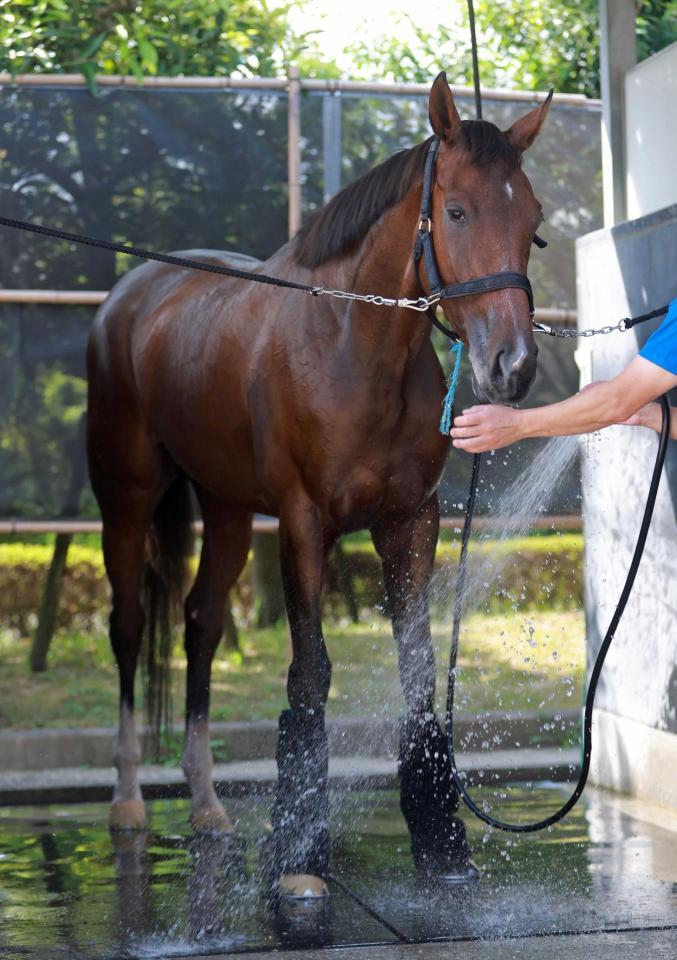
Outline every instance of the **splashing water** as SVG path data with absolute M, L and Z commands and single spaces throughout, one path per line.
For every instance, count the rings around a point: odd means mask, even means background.
M 463 607 L 464 614 L 476 608 L 483 600 L 500 590 L 500 575 L 511 557 L 505 546 L 509 539 L 523 537 L 531 527 L 535 518 L 546 511 L 566 473 L 567 468 L 578 454 L 578 436 L 552 438 L 526 468 L 503 493 L 492 499 L 489 505 L 488 526 L 474 540 L 475 544 L 491 542 L 492 549 L 475 562 L 469 564 L 464 588 Z M 450 608 L 449 589 L 449 571 L 436 575 L 432 591 L 432 600 Z M 473 548 L 471 540 L 470 553 L 472 557 Z
M 492 494 L 485 498 L 487 527 L 472 535 L 464 594 L 463 614 L 467 614 L 491 598 L 500 595 L 517 610 L 520 598 L 508 595 L 501 582 L 501 576 L 507 565 L 514 561 L 514 553 L 509 549 L 508 540 L 528 534 L 536 518 L 546 513 L 570 465 L 578 454 L 579 437 L 553 438 L 545 445 L 512 483 L 501 491 L 495 491 L 487 475 L 486 486 Z M 378 667 L 378 659 L 373 663 L 372 680 L 378 695 L 365 696 L 365 706 L 376 710 L 373 716 L 398 715 L 402 709 L 400 683 L 415 685 L 422 668 L 420 658 L 412 656 L 400 664 L 401 676 L 389 676 Z M 450 623 L 453 613 L 457 565 L 453 562 L 435 571 L 428 596 L 434 619 Z M 417 647 L 422 621 L 426 619 L 426 600 L 421 600 L 421 608 L 411 608 L 407 631 L 402 640 L 404 646 Z M 533 628 L 528 621 L 523 630 L 527 642 L 534 647 Z M 386 687 L 390 691 L 384 703 L 383 692 Z

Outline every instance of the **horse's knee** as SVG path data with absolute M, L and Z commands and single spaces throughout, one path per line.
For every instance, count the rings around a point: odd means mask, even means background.
M 401 653 L 400 658 L 400 679 L 403 692 L 408 711 L 412 713 L 425 713 L 432 712 L 435 694 L 436 678 L 434 656 L 431 645 L 427 645 L 423 650 L 419 649 L 410 652 L 408 656 Z
M 288 680 L 288 699 L 292 709 L 323 710 L 327 702 L 332 673 L 332 665 L 323 643 L 314 656 L 294 657 L 289 669 Z

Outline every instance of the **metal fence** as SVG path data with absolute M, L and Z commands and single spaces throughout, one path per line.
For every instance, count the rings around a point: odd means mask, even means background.
M 0 78 L 0 190 L 3 214 L 163 250 L 205 247 L 240 250 L 265 258 L 311 213 L 346 183 L 389 154 L 428 136 L 427 87 L 415 84 L 390 85 L 302 79 L 293 69 L 286 79 L 195 78 L 149 79 L 141 86 L 128 78 L 101 77 L 93 94 L 80 76 Z M 136 263 L 128 258 L 7 230 L 0 237 L 0 516 L 40 524 L 65 513 L 72 474 L 84 456 L 76 428 L 85 405 L 84 346 L 94 309 L 118 277 Z M 549 250 L 534 254 L 530 269 L 540 318 L 570 324 L 575 320 L 574 238 L 601 225 L 600 103 L 577 96 L 557 98 L 548 124 L 524 162 L 546 214 Z M 570 346 L 541 341 L 540 373 L 532 395 L 534 403 L 554 400 L 574 390 L 578 379 Z M 541 94 L 485 90 L 485 114 L 504 128 L 541 98 Z M 466 482 L 453 459 L 442 486 L 448 512 L 454 513 Z M 86 484 L 78 498 L 77 516 L 93 520 L 97 511 Z M 473 115 L 472 90 L 454 89 L 460 115 Z M 556 510 L 576 510 L 576 476 L 571 477 L 564 500 L 555 504 Z M 511 460 L 513 473 L 526 457 L 518 452 Z M 461 386 L 460 403 L 470 396 L 467 382 Z

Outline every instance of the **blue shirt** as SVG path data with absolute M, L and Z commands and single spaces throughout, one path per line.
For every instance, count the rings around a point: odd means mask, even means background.
M 667 314 L 658 328 L 647 340 L 639 355 L 671 373 L 677 376 L 677 298 L 670 303 Z

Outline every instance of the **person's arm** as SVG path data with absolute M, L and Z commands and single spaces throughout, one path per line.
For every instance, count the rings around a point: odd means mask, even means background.
M 596 383 L 564 401 L 532 409 L 518 409 L 488 405 L 473 406 L 455 418 L 451 434 L 454 447 L 474 453 L 497 449 L 527 437 L 544 437 L 588 433 L 615 424 L 624 422 L 642 410 L 646 404 L 677 385 L 677 376 L 642 357 L 636 357 L 621 373 L 611 380 Z

